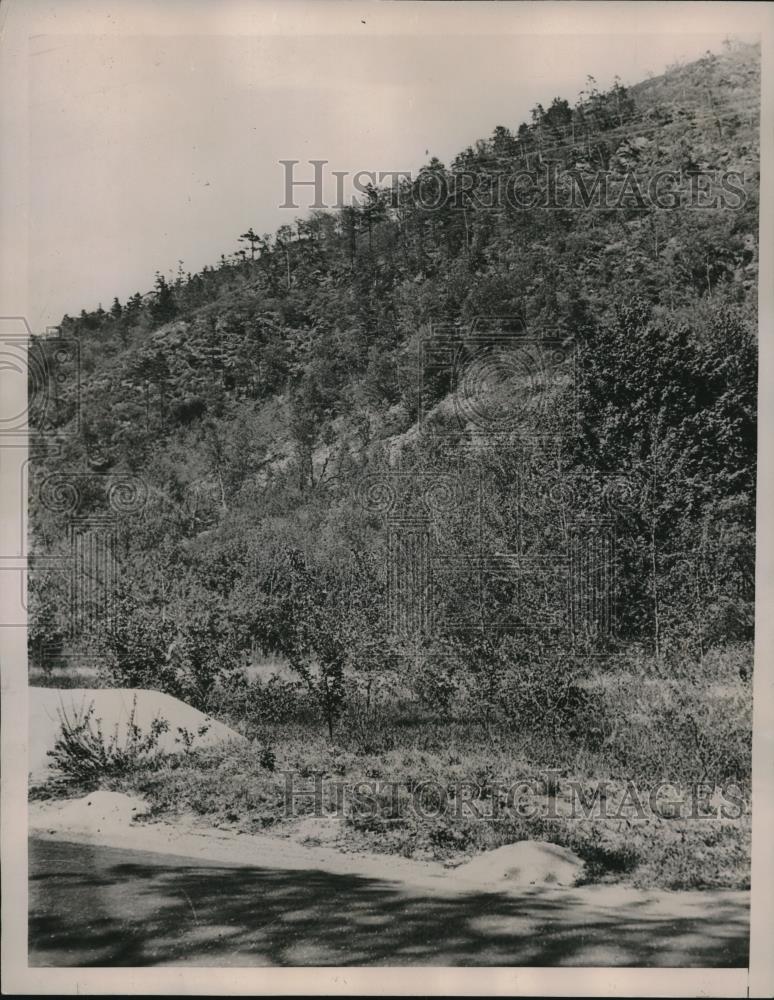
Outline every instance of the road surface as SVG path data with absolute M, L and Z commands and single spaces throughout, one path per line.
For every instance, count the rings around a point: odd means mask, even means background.
M 29 962 L 31 966 L 142 966 L 187 964 L 203 966 L 396 965 L 505 966 L 580 966 L 584 965 L 738 967 L 747 966 L 748 914 L 739 894 L 647 894 L 615 904 L 616 886 L 517 894 L 493 892 L 435 893 L 404 883 L 324 871 L 270 868 L 46 839 L 30 839 Z

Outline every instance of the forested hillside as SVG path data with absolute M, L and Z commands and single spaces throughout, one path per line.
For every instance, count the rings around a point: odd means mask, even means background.
M 501 125 L 446 166 L 434 159 L 401 188 L 371 188 L 358 205 L 308 214 L 270 235 L 256 234 L 250 205 L 233 252 L 197 274 L 158 275 L 153 290 L 61 322 L 59 337 L 80 342 L 79 404 L 71 371 L 57 390 L 54 426 L 36 442 L 30 481 L 32 548 L 30 650 L 37 670 L 97 663 L 106 682 L 162 689 L 208 709 L 250 703 L 261 726 L 289 715 L 336 738 L 376 746 L 410 716 L 519 732 L 607 754 L 608 767 L 631 771 L 669 751 L 687 776 L 744 777 L 749 751 L 745 719 L 722 702 L 697 700 L 696 691 L 716 682 L 748 684 L 753 630 L 756 426 L 759 53 L 753 46 L 732 46 L 632 87 L 599 91 L 592 79 L 576 102 L 548 94 L 526 122 Z M 110 515 L 115 568 L 107 609 L 73 613 L 72 552 L 79 525 L 96 525 L 99 515 Z M 613 677 L 690 681 L 659 714 L 620 688 L 617 703 L 602 703 Z M 282 678 L 250 681 L 241 669 L 269 657 L 282 665 Z M 57 340 L 41 338 L 35 347 L 53 368 Z M 519 172 L 518 198 L 490 197 Z M 630 734 L 661 724 L 649 743 Z M 435 208 L 429 190 L 447 193 Z M 414 579 L 426 557 L 433 568 Z M 608 200 L 595 187 L 604 175 Z

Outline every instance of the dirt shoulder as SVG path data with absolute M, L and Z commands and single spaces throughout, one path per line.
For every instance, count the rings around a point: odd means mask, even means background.
M 303 846 L 290 838 L 261 834 L 245 834 L 207 827 L 187 817 L 179 817 L 173 822 L 132 822 L 128 824 L 100 817 L 98 824 L 90 823 L 85 816 L 83 822 L 73 823 L 67 813 L 67 799 L 50 802 L 30 802 L 29 807 L 29 835 L 43 839 L 47 838 L 210 860 L 223 863 L 294 870 L 318 870 L 331 873 L 358 874 L 372 878 L 402 881 L 429 889 L 445 887 L 454 890 L 455 884 L 442 864 L 391 857 L 344 853 L 332 848 Z
M 287 837 L 233 832 L 204 826 L 185 816 L 173 822 L 147 822 L 107 816 L 74 818 L 65 799 L 54 801 L 29 803 L 29 833 L 31 837 L 187 857 L 235 866 L 290 871 L 314 871 L 361 877 L 401 884 L 409 891 L 424 894 L 496 893 L 509 895 L 561 897 L 569 905 L 617 909 L 623 918 L 628 907 L 641 919 L 666 917 L 706 919 L 708 914 L 734 914 L 734 919 L 744 919 L 749 907 L 749 892 L 736 890 L 672 891 L 639 889 L 625 885 L 590 885 L 568 888 L 546 886 L 514 887 L 501 880 L 466 877 L 462 872 L 436 862 L 411 860 L 399 857 L 348 852 L 321 846 L 306 846 Z

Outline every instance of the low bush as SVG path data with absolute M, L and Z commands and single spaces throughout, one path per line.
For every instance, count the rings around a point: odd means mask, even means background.
M 250 738 L 271 737 L 273 733 L 291 724 L 317 729 L 321 720 L 320 710 L 300 680 L 286 680 L 275 674 L 265 681 L 257 678 L 251 680 L 241 671 L 235 671 L 214 688 L 207 702 L 208 711 L 217 715 Z
M 124 776 L 138 770 L 158 767 L 166 755 L 159 748 L 159 737 L 170 728 L 168 723 L 160 718 L 153 719 L 148 732 L 144 733 L 135 723 L 136 701 L 135 696 L 123 740 L 119 740 L 118 725 L 109 737 L 103 732 L 101 719 L 95 719 L 93 704 L 81 712 L 75 711 L 71 718 L 63 708 L 59 710 L 61 729 L 49 754 L 62 779 L 79 784 L 96 784 L 106 779 Z
M 317 814 L 342 817 L 339 839 L 345 848 L 457 864 L 481 852 L 526 839 L 550 842 L 572 849 L 586 862 L 585 881 L 627 881 L 644 887 L 681 888 L 742 888 L 749 884 L 750 821 L 748 804 L 737 819 L 723 820 L 713 816 L 622 818 L 613 806 L 621 800 L 625 785 L 610 781 L 608 817 L 571 815 L 566 788 L 573 775 L 564 776 L 557 815 L 520 813 L 503 795 L 504 789 L 522 781 L 544 791 L 546 772 L 504 754 L 460 751 L 435 754 L 414 750 L 394 750 L 376 754 L 359 754 L 320 739 L 290 739 L 279 745 L 217 746 L 142 762 L 139 766 L 113 769 L 100 781 L 106 787 L 140 794 L 149 801 L 151 819 L 189 814 L 210 825 L 251 833 L 272 829 L 289 834 L 299 818 Z M 461 808 L 455 796 L 466 782 L 476 789 L 472 808 Z M 594 779 L 576 777 L 586 794 Z
M 507 660 L 479 691 L 470 685 L 448 690 L 440 676 L 439 703 L 419 698 L 417 685 L 434 678 L 412 674 L 412 686 L 355 680 L 332 741 L 317 704 L 302 683 L 277 676 L 251 680 L 238 670 L 223 677 L 210 693 L 207 709 L 248 736 L 252 745 L 192 749 L 182 738 L 180 755 L 162 755 L 157 746 L 163 723 L 143 735 L 131 720 L 125 740 L 106 736 L 91 712 L 66 722 L 52 755 L 66 781 L 138 792 L 148 798 L 155 817 L 185 813 L 205 818 L 207 823 L 252 832 L 270 828 L 291 829 L 297 818 L 315 813 L 314 782 L 323 781 L 321 808 L 326 816 L 337 813 L 337 781 L 349 791 L 340 840 L 350 848 L 458 864 L 475 853 L 524 839 L 544 840 L 571 848 L 585 860 L 587 881 L 626 879 L 640 885 L 670 888 L 743 887 L 749 883 L 749 810 L 751 719 L 751 648 L 740 646 L 710 653 L 702 660 L 668 665 L 643 655 L 623 657 L 592 673 L 573 659 L 543 652 Z M 504 785 L 544 782 L 548 770 L 566 780 L 576 779 L 585 796 L 601 780 L 608 781 L 608 800 L 620 800 L 628 781 L 645 790 L 661 783 L 737 785 L 745 805 L 737 819 L 638 817 L 555 817 L 500 811 Z M 466 782 L 474 788 L 476 814 L 460 807 L 458 787 Z M 288 772 L 296 783 L 291 811 L 286 808 Z M 424 810 L 411 808 L 421 791 Z

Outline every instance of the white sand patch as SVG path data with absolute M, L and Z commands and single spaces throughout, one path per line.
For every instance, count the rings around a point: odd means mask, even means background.
M 584 869 L 584 862 L 570 850 L 551 843 L 532 841 L 522 841 L 489 851 L 454 869 L 454 878 L 484 883 L 497 883 L 506 882 L 513 886 L 573 886 Z
M 92 730 L 96 732 L 96 721 L 100 720 L 101 729 L 106 743 L 116 735 L 119 747 L 126 744 L 130 720 L 134 711 L 134 724 L 145 734 L 149 733 L 154 720 L 161 719 L 168 723 L 168 730 L 159 735 L 158 748 L 166 752 L 177 752 L 184 749 L 186 739 L 194 749 L 228 741 L 246 742 L 245 738 L 230 728 L 168 694 L 144 689 L 59 689 L 30 687 L 29 692 L 29 769 L 32 781 L 43 782 L 51 773 L 51 759 L 48 755 L 61 731 L 63 715 L 71 722 L 81 718 L 93 705 Z
M 96 791 L 82 798 L 47 803 L 46 814 L 50 829 L 92 835 L 101 834 L 120 833 L 126 830 L 137 816 L 147 812 L 147 803 L 141 798 L 117 792 L 105 791 Z

